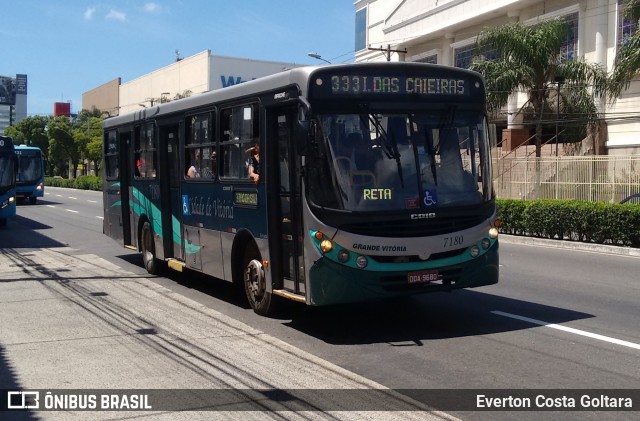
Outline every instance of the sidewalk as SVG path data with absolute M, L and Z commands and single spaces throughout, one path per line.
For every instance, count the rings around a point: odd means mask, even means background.
M 92 254 L 77 254 L 78 250 L 61 248 L 0 249 L 0 390 L 38 390 L 43 398 L 47 391 L 74 389 L 79 394 L 118 393 L 126 389 L 139 393 L 152 390 L 149 395 L 154 411 L 136 412 L 84 411 L 21 411 L 0 413 L 0 419 L 80 420 L 142 418 L 151 419 L 294 419 L 451 420 L 455 418 L 443 412 L 433 411 L 417 401 L 306 352 L 159 285 L 143 275 L 136 275 Z M 314 410 L 296 411 L 296 399 L 275 399 L 261 393 L 262 390 L 311 392 L 319 389 L 341 394 L 343 405 L 317 395 L 303 401 L 313 405 Z M 185 407 L 184 400 L 170 404 L 157 396 L 164 391 L 183 391 L 195 389 L 189 400 L 196 402 Z M 232 403 L 244 405 L 245 410 L 229 411 L 228 397 L 233 398 Z M 247 405 L 258 405 L 267 411 L 246 410 Z M 409 409 L 391 412 L 375 409 L 399 407 Z M 214 394 L 214 401 L 201 398 L 204 393 Z M 371 390 L 363 396 L 353 390 Z M 380 402 L 380 392 L 386 401 Z M 325 411 L 316 408 L 333 408 Z

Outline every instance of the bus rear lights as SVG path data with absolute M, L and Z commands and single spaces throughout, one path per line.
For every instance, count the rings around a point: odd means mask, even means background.
M 346 263 L 349 259 L 350 258 L 350 254 L 348 250 L 344 249 L 343 249 L 338 252 L 338 261 L 342 263 Z
M 357 267 L 363 269 L 367 267 L 368 263 L 368 259 L 364 256 L 361 255 L 357 257 L 356 262 Z
M 491 245 L 491 241 L 487 238 L 483 238 L 481 242 L 482 249 L 485 250 L 489 249 L 490 245 Z
M 478 246 L 477 245 L 473 245 L 470 249 L 470 255 L 474 258 L 478 257 L 480 253 L 480 250 Z
M 262 264 L 264 268 L 268 268 L 269 264 L 269 261 L 268 260 L 264 260 L 263 259 Z
M 329 240 L 324 240 L 320 243 L 320 247 L 323 253 L 327 253 L 329 252 L 333 249 L 333 245 L 331 241 Z
M 498 234 L 498 229 L 494 227 L 493 227 L 491 228 L 490 228 L 488 233 L 490 238 L 492 239 L 496 239 L 498 237 L 499 233 Z

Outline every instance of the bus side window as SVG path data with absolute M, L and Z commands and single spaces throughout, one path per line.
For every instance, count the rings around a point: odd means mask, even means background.
M 248 171 L 251 154 L 249 149 L 259 142 L 259 117 L 257 104 L 249 104 L 221 110 L 220 126 L 221 140 L 220 156 L 218 159 L 222 161 L 217 165 L 221 166 L 220 171 L 220 177 L 249 180 L 249 175 Z
M 212 127 L 213 121 L 211 113 L 207 112 L 187 117 L 186 126 L 186 147 L 184 156 L 185 160 L 185 178 L 190 179 L 194 179 L 211 180 L 216 178 L 217 174 L 217 169 L 214 164 L 216 156 Z

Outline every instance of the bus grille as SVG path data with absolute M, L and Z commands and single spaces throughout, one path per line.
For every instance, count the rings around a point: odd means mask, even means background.
M 388 237 L 413 237 L 439 235 L 445 234 L 471 228 L 480 224 L 488 218 L 484 215 L 472 215 L 474 216 L 454 217 L 443 217 L 427 220 L 410 220 L 410 219 L 353 223 L 341 225 L 340 229 L 354 234 L 371 236 Z

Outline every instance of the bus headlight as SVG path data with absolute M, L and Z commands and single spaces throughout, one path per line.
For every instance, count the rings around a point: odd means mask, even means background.
M 488 234 L 489 232 L 489 237 L 492 239 L 494 239 L 498 237 L 498 229 L 494 227 L 492 227 L 491 229 L 490 227 Z
M 43 183 L 40 183 L 36 188 L 36 190 L 42 190 L 43 186 Z
M 480 250 L 478 246 L 477 245 L 473 245 L 470 249 L 470 253 L 473 258 L 475 258 L 479 256 L 480 252 Z
M 11 196 L 10 198 L 9 196 L 8 203 L 13 203 L 15 201 L 15 197 Z
M 327 253 L 331 251 L 333 249 L 333 245 L 331 241 L 327 239 L 325 239 L 320 243 L 320 247 L 323 253 Z
M 349 259 L 350 255 L 349 251 L 345 249 L 343 249 L 339 251 L 337 257 L 338 257 L 338 261 L 342 263 L 346 263 Z
M 362 256 L 358 256 L 356 260 L 356 264 L 359 268 L 363 269 L 364 268 L 368 265 L 368 259 L 364 256 L 360 255 Z
M 490 246 L 491 245 L 491 241 L 487 238 L 483 238 L 481 242 L 481 245 L 484 250 L 487 250 Z

